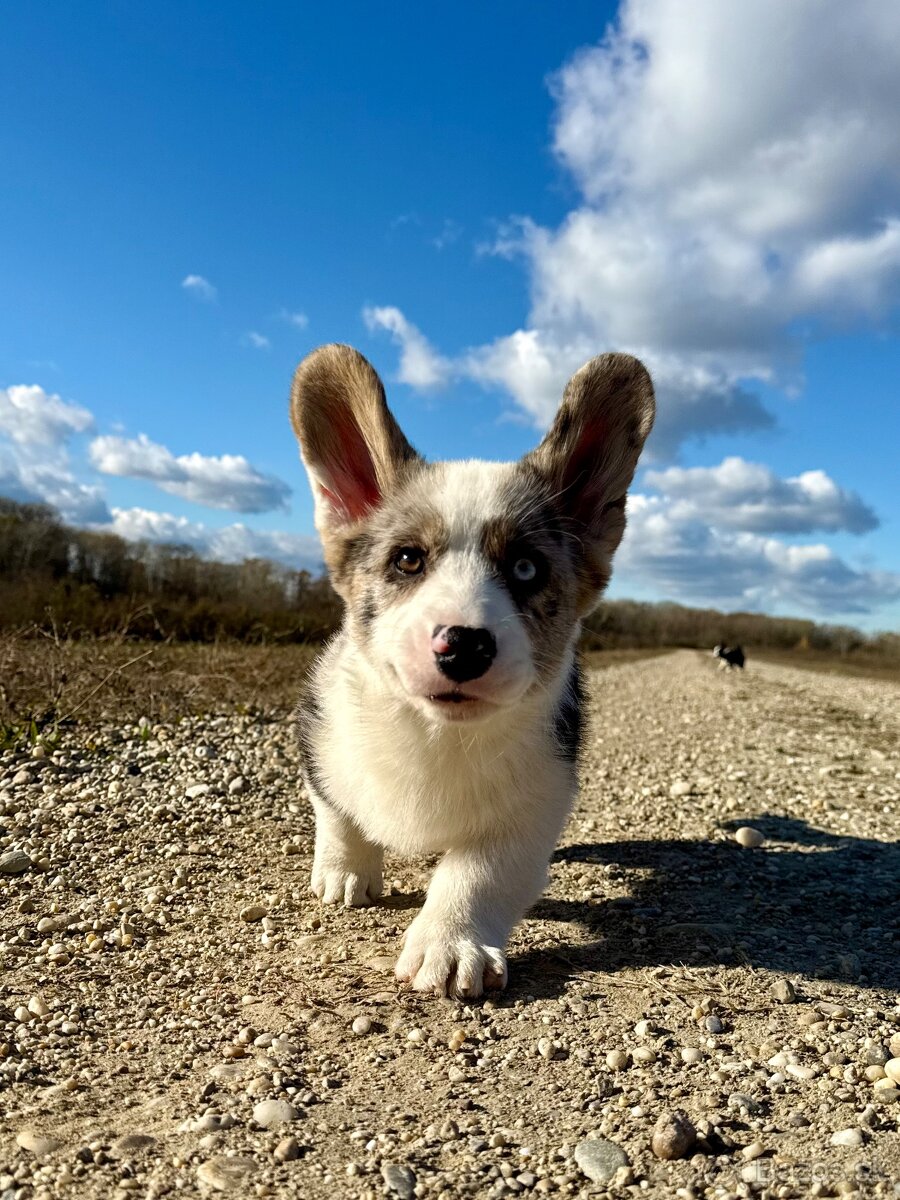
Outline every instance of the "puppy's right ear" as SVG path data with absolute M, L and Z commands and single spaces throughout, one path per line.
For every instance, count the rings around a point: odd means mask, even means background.
M 301 456 L 307 469 L 315 502 L 315 525 L 324 537 L 359 521 L 377 508 L 408 466 L 418 459 L 387 407 L 383 385 L 372 365 L 358 352 L 347 345 L 333 344 L 318 348 L 301 361 L 295 373 L 291 394 L 291 421 L 300 445 Z

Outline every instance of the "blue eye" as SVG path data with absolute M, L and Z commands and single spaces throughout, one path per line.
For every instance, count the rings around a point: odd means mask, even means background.
M 515 561 L 512 568 L 512 574 L 517 581 L 524 583 L 532 582 L 536 577 L 538 572 L 536 564 L 530 558 L 522 557 Z

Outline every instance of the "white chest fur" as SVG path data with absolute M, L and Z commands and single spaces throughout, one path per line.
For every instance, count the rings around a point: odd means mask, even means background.
M 552 725 L 557 696 L 544 689 L 510 715 L 475 724 L 433 725 L 381 686 L 355 655 L 351 644 L 339 640 L 327 653 L 316 675 L 325 727 L 318 742 L 319 768 L 328 788 L 328 799 L 348 814 L 371 840 L 401 853 L 435 853 L 476 843 L 506 830 L 522 833 L 568 805 L 575 786 L 572 767 L 557 757 Z

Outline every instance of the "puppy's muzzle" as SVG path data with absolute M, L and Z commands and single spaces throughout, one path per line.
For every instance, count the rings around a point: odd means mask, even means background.
M 455 683 L 462 683 L 479 678 L 487 672 L 497 654 L 497 645 L 494 637 L 488 629 L 457 626 L 436 626 L 432 638 L 432 648 L 439 671 Z

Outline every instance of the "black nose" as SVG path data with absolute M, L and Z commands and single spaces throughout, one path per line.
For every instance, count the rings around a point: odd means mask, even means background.
M 453 626 L 443 632 L 443 638 L 450 648 L 445 652 L 434 654 L 439 669 L 443 674 L 454 682 L 461 683 L 479 678 L 486 673 L 497 653 L 496 641 L 488 629 Z

